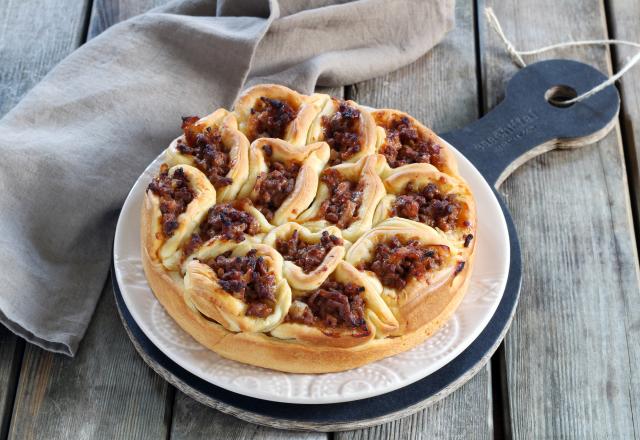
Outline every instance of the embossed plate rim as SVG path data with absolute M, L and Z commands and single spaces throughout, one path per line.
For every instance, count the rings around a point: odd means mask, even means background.
M 282 373 L 230 361 L 201 346 L 181 329 L 165 312 L 146 283 L 141 267 L 139 237 L 140 208 L 145 187 L 162 160 L 162 154 L 155 159 L 139 177 L 127 197 L 118 220 L 114 242 L 114 264 L 116 276 L 125 303 L 135 321 L 150 340 L 172 360 L 191 373 L 215 385 L 246 396 L 278 402 L 302 404 L 325 404 L 352 401 L 380 395 L 411 384 L 436 371 L 464 351 L 488 324 L 502 297 L 506 284 L 510 261 L 509 241 L 506 220 L 491 188 L 474 166 L 460 153 L 445 141 L 440 141 L 454 152 L 460 168 L 460 174 L 466 179 L 473 191 L 478 207 L 478 248 L 469 290 L 455 313 L 441 329 L 419 346 L 407 352 L 349 371 L 316 375 Z M 441 350 L 428 364 L 420 357 L 412 363 L 412 356 L 436 343 L 453 327 L 464 334 L 449 345 L 431 348 Z M 191 342 L 190 348 L 181 348 L 162 335 L 151 316 L 159 311 L 165 314 L 172 331 Z M 388 374 L 387 381 L 378 387 L 360 379 L 367 374 Z M 263 391 L 260 385 L 270 381 L 288 382 L 288 394 L 280 393 L 281 385 Z M 484 282 L 490 284 L 485 294 L 475 299 L 474 292 Z M 222 376 L 220 367 L 233 370 L 235 381 Z M 333 392 L 325 392 L 321 385 L 334 381 Z M 491 249 L 495 251 L 489 263 L 481 257 Z M 490 234 L 493 238 L 488 242 L 484 237 Z M 237 381 L 238 377 L 246 377 L 245 382 Z

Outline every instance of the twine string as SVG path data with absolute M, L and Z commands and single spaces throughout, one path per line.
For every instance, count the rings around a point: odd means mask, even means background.
M 569 47 L 595 45 L 624 45 L 636 48 L 640 48 L 640 43 L 623 40 L 614 39 L 573 41 L 560 43 L 547 46 L 538 49 L 523 51 L 517 50 L 513 44 L 506 36 L 492 8 L 488 7 L 485 10 L 485 15 L 490 26 L 498 36 L 504 45 L 507 52 L 514 63 L 521 68 L 526 67 L 526 63 L 522 56 L 530 56 L 562 48 Z M 570 105 L 574 103 L 582 101 L 601 91 L 618 80 L 631 68 L 640 61 L 640 50 L 615 74 L 591 89 L 569 100 L 563 101 L 563 105 Z

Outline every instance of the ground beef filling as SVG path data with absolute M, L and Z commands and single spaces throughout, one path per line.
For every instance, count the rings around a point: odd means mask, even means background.
M 384 286 L 395 289 L 403 289 L 412 278 L 421 279 L 430 271 L 438 269 L 444 262 L 443 250 L 441 246 L 425 246 L 416 239 L 408 240 L 405 244 L 396 237 L 392 237 L 389 241 L 377 244 L 374 250 L 374 255 L 371 261 L 358 265 L 359 270 L 369 270 L 375 273 Z
M 249 140 L 252 141 L 259 138 L 277 138 L 282 139 L 290 122 L 294 120 L 297 115 L 297 111 L 290 105 L 286 102 L 261 96 L 251 110 L 251 116 L 249 122 Z
M 268 172 L 264 172 L 260 173 L 256 181 L 255 188 L 257 196 L 253 203 L 259 211 L 265 216 L 268 221 L 272 220 L 275 213 L 293 190 L 295 186 L 296 179 L 301 167 L 300 162 L 290 161 L 286 163 L 274 161 L 269 163 Z
M 168 167 L 165 163 L 161 167 L 159 175 L 152 180 L 147 188 L 160 198 L 161 223 L 163 232 L 166 237 L 171 237 L 177 228 L 179 215 L 186 211 L 188 204 L 194 199 L 194 192 L 190 189 L 188 180 L 182 168 L 177 168 L 171 177 L 168 173 Z
M 354 182 L 344 179 L 338 171 L 334 169 L 326 169 L 321 175 L 320 181 L 326 184 L 330 191 L 330 196 L 321 204 L 318 217 L 323 218 L 334 224 L 341 229 L 347 229 L 358 217 L 358 211 L 362 203 L 363 189 L 359 182 Z
M 434 165 L 437 169 L 442 169 L 445 164 L 444 159 L 441 154 L 441 147 L 430 139 L 425 140 L 421 138 L 417 130 L 407 117 L 401 117 L 392 120 L 388 127 L 384 127 L 386 131 L 386 138 L 380 152 L 385 156 L 390 167 L 394 168 L 413 163 L 428 163 Z
M 260 231 L 260 225 L 254 217 L 246 212 L 241 210 L 238 202 L 232 203 L 219 204 L 210 208 L 205 218 L 200 225 L 198 231 L 192 235 L 190 239 L 187 243 L 184 250 L 185 255 L 189 255 L 211 238 L 217 237 L 238 242 L 245 240 L 245 234 L 250 235 L 257 235 Z
M 361 330 L 365 336 L 368 332 L 364 317 L 364 287 L 351 283 L 340 283 L 329 277 L 319 288 L 312 291 L 305 297 L 297 299 L 291 307 L 285 321 L 301 323 L 306 325 L 323 327 L 327 329 L 338 328 L 356 328 Z
M 340 101 L 339 107 L 337 112 L 330 116 L 322 116 L 321 121 L 325 140 L 331 148 L 330 165 L 335 165 L 346 161 L 361 150 L 361 146 L 359 133 L 360 125 L 360 111 L 350 106 L 344 101 Z
M 444 231 L 448 231 L 456 227 L 463 219 L 462 207 L 455 194 L 446 194 L 440 191 L 438 187 L 435 183 L 429 183 L 421 189 L 415 189 L 410 182 L 405 189 L 405 194 L 396 197 L 392 210 L 391 215 L 405 218 L 421 222 L 435 228 L 436 227 Z
M 231 251 L 218 256 L 213 260 L 207 263 L 215 272 L 218 278 L 218 283 L 224 291 L 241 300 L 248 305 L 245 315 L 262 318 L 271 314 L 275 305 L 275 275 L 271 272 L 262 256 L 256 256 L 257 252 L 254 248 L 244 256 L 238 257 L 230 257 Z
M 322 263 L 326 256 L 333 247 L 342 245 L 344 240 L 324 230 L 319 243 L 313 244 L 307 243 L 300 239 L 297 229 L 288 239 L 281 239 L 279 237 L 276 241 L 276 249 L 283 257 L 286 261 L 291 261 L 302 269 L 304 273 L 309 273 L 316 269 Z
M 196 116 L 183 117 L 182 127 L 184 134 L 184 139 L 179 140 L 176 147 L 178 151 L 182 154 L 193 156 L 195 166 L 205 174 L 216 189 L 229 185 L 233 182 L 231 178 L 226 177 L 230 169 L 230 161 L 229 152 L 223 144 L 221 135 L 218 129 L 210 127 L 203 128 L 196 125 L 196 122 L 200 119 Z

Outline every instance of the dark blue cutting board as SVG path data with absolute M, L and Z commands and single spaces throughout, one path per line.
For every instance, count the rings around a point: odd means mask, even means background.
M 471 378 L 487 362 L 502 340 L 511 322 L 519 297 L 522 274 L 520 247 L 512 219 L 500 195 L 496 192 L 508 226 L 511 260 L 506 289 L 497 310 L 487 326 L 474 342 L 455 359 L 434 373 L 408 386 L 377 397 L 345 403 L 310 405 L 289 404 L 261 400 L 234 393 L 213 385 L 188 372 L 169 359 L 140 330 L 124 304 L 112 265 L 112 279 L 116 300 L 125 328 L 138 352 L 151 367 L 169 382 L 185 393 L 210 406 L 248 421 L 280 428 L 331 431 L 360 428 L 386 422 L 412 414 L 452 392 Z M 530 158 L 554 148 L 572 148 L 592 143 L 603 137 L 615 125 L 620 103 L 617 91 L 613 85 L 584 101 L 568 106 L 563 105 L 562 101 L 588 90 L 606 79 L 603 74 L 586 64 L 567 60 L 549 60 L 530 65 L 518 72 L 507 85 L 505 99 L 484 117 L 464 128 L 440 135 L 471 161 L 494 189 L 516 168 Z

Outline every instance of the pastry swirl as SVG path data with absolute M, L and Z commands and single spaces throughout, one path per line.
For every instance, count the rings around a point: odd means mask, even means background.
M 388 109 L 370 111 L 356 103 L 318 94 L 306 96 L 282 86 L 269 84 L 252 87 L 239 97 L 232 112 L 221 109 L 204 118 L 183 118 L 183 134 L 165 151 L 165 163 L 150 183 L 143 202 L 141 223 L 143 267 L 154 294 L 177 323 L 200 343 L 228 359 L 277 370 L 301 373 L 322 373 L 354 368 L 407 350 L 422 342 L 444 324 L 461 301 L 468 287 L 476 246 L 476 208 L 473 194 L 458 172 L 454 156 L 433 132 L 405 113 Z

